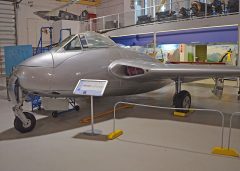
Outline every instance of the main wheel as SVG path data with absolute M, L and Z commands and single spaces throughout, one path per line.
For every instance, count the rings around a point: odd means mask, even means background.
M 189 92 L 185 90 L 180 91 L 178 94 L 176 94 L 174 95 L 173 102 L 175 106 L 175 108 L 190 108 L 191 106 L 191 96 Z M 176 109 L 177 112 L 183 112 L 185 113 L 189 111 L 190 110 L 184 110 Z
M 23 113 L 26 117 L 28 121 L 26 124 L 23 124 L 21 120 L 17 117 L 15 117 L 14 121 L 14 125 L 15 129 L 22 133 L 26 133 L 32 131 L 34 128 L 36 124 L 36 119 L 34 115 L 30 113 L 26 112 L 23 112 Z
M 55 118 L 59 117 L 58 116 L 58 112 L 57 111 L 53 111 L 52 113 L 52 117 Z
M 81 108 L 77 105 L 75 106 L 74 107 L 75 111 L 79 111 L 80 109 Z

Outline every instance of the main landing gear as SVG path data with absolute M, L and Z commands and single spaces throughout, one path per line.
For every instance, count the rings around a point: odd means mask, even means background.
M 191 107 L 191 96 L 189 92 L 185 90 L 181 90 L 181 81 L 179 77 L 175 82 L 175 95 L 173 97 L 173 104 L 175 107 L 176 108 L 187 108 L 185 109 L 176 109 L 176 112 L 180 112 L 185 113 L 189 112 L 189 110 L 186 110 Z

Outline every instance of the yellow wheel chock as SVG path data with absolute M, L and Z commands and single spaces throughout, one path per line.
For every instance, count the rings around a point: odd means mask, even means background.
M 195 111 L 191 109 L 190 108 L 188 112 L 182 112 L 174 111 L 173 115 L 179 117 L 186 117 L 188 113 L 189 114 Z
M 188 113 L 180 112 L 175 111 L 173 114 L 175 116 L 181 117 L 185 117 L 187 114 Z

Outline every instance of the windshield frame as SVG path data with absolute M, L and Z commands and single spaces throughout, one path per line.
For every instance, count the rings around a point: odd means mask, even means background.
M 71 35 L 64 39 L 63 41 L 56 44 L 55 47 L 51 48 L 54 50 L 56 50 L 56 52 L 60 52 L 65 51 L 64 48 L 67 44 L 71 42 L 77 35 L 78 37 L 78 34 L 74 34 L 76 35 Z
M 92 32 L 86 32 L 81 34 L 84 35 L 85 38 L 87 43 L 88 43 L 88 48 L 90 49 L 107 48 L 117 46 L 115 42 L 110 38 L 104 35 L 98 33 Z M 97 38 L 95 39 L 94 40 L 94 35 Z M 102 44 L 100 47 L 101 42 Z M 92 45 L 91 43 L 92 41 Z
M 117 47 L 117 45 L 110 37 L 109 39 L 110 40 L 106 42 L 106 46 L 89 46 L 89 41 L 88 37 L 91 37 L 95 35 L 97 36 L 100 35 L 104 38 L 103 41 L 106 37 L 106 41 L 108 38 L 107 36 L 103 35 L 93 32 L 86 32 L 84 33 L 80 33 L 73 35 L 71 35 L 66 38 L 61 42 L 60 42 L 52 49 L 55 49 L 57 53 L 58 52 L 66 51 L 65 48 L 65 46 L 78 36 L 79 41 L 80 39 L 80 45 L 81 43 L 82 50 L 93 49 L 108 48 L 113 47 Z M 87 46 L 83 46 L 83 43 L 81 39 L 81 36 L 84 36 L 85 40 L 86 40 Z

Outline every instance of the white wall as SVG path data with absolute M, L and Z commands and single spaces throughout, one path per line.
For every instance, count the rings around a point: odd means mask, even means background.
M 124 16 L 124 26 L 126 26 L 130 25 L 135 24 L 135 13 L 134 9 L 131 9 L 131 1 L 129 0 L 124 0 L 124 13 L 126 13 L 122 16 Z
M 123 13 L 124 9 L 124 0 L 102 0 L 101 4 L 98 7 L 97 5 L 96 11 L 97 17 L 107 16 L 102 19 L 98 19 L 96 25 L 97 29 L 104 29 L 103 27 L 107 28 L 111 28 L 115 27 L 113 25 L 109 25 L 110 23 L 108 22 L 118 21 L 118 15 L 111 15 L 114 14 Z M 120 23 L 123 23 L 123 20 L 120 20 Z M 102 24 L 104 23 L 105 25 Z
M 101 5 L 98 6 L 96 10 L 97 17 L 105 16 L 107 15 L 118 14 L 119 12 L 120 16 L 120 25 L 122 26 L 130 25 L 135 23 L 135 18 L 134 20 L 135 12 L 130 8 L 131 4 L 131 0 L 102 0 L 102 1 Z M 111 20 L 117 19 L 117 17 L 116 15 L 114 16 L 105 18 L 106 21 Z M 103 22 L 101 21 L 99 20 L 99 22 Z M 124 22 L 124 25 L 123 24 Z
M 97 17 L 98 17 L 114 14 L 118 13 L 122 13 L 124 10 L 124 0 L 102 0 L 101 4 L 98 6 L 97 7 L 96 11 Z
M 18 38 L 18 44 L 30 44 L 36 47 L 39 39 L 40 37 L 40 28 L 43 26 L 52 26 L 53 21 L 50 21 L 44 20 L 34 14 L 33 13 L 33 12 L 38 11 L 51 10 L 55 8 L 64 4 L 63 2 L 58 2 L 54 0 L 23 0 L 17 10 L 17 16 Z M 61 10 L 66 10 L 77 15 L 80 15 L 82 11 L 86 9 L 88 12 L 92 13 L 96 13 L 96 7 L 84 6 L 86 5 L 83 5 L 75 4 Z M 43 39 L 44 39 L 44 43 L 45 45 L 49 44 L 49 39 L 47 34 L 46 33 Z M 80 22 L 76 22 L 77 24 Z
M 63 20 L 58 20 L 60 21 L 53 22 L 52 26 L 54 31 L 53 34 L 53 42 L 55 42 L 55 43 L 59 41 L 60 37 L 60 29 L 64 28 L 65 29 L 71 29 L 71 34 L 76 34 L 81 32 L 80 25 L 80 21 Z M 62 31 L 62 40 L 63 40 L 67 37 L 69 36 L 69 32 L 67 31 Z

